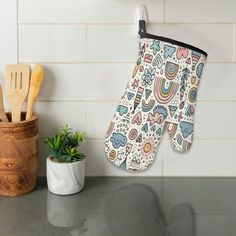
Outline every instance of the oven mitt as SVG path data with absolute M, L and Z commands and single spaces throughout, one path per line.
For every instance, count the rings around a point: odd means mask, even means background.
M 107 131 L 105 139 L 105 151 L 107 158 L 116 165 L 128 170 L 139 171 L 148 168 L 154 161 L 163 133 L 165 126 L 169 134 L 171 144 L 174 149 L 181 152 L 188 151 L 193 141 L 194 122 L 197 94 L 201 76 L 206 59 L 207 53 L 196 47 L 167 38 L 146 33 L 145 21 L 140 21 L 140 44 L 137 62 L 130 80 L 127 85 L 125 92 L 116 108 L 116 112 Z

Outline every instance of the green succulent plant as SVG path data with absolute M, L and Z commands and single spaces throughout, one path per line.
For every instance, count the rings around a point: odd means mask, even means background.
M 59 132 L 52 137 L 46 137 L 44 140 L 44 144 L 48 145 L 48 149 L 53 161 L 60 162 L 70 163 L 79 161 L 83 160 L 86 156 L 78 151 L 78 148 L 85 138 L 85 133 L 79 132 L 77 131 L 73 132 L 71 128 L 67 125 L 65 125 L 65 126 L 61 128 Z

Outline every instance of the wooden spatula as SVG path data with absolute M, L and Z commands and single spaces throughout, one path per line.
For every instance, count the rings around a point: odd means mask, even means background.
M 3 122 L 8 122 L 8 119 L 5 112 L 4 107 L 3 101 L 2 88 L 0 83 L 0 117 Z
M 43 69 L 41 65 L 37 64 L 33 69 L 31 74 L 30 85 L 28 97 L 28 103 L 26 119 L 27 120 L 31 118 L 33 111 L 33 105 L 36 100 L 37 97 L 41 87 L 43 80 Z
M 11 106 L 12 114 L 12 122 L 20 122 L 21 120 L 21 110 L 24 102 L 27 96 L 29 88 L 30 70 L 29 66 L 27 65 L 22 65 L 18 64 L 20 65 L 7 65 L 5 71 L 5 78 L 6 92 L 9 102 Z

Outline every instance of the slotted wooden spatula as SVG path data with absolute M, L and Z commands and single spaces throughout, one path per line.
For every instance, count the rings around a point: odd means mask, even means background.
M 0 83 L 0 117 L 3 122 L 8 122 L 8 119 L 5 112 L 4 107 L 3 101 L 2 88 Z
M 24 102 L 27 96 L 29 88 L 30 73 L 30 69 L 28 65 L 22 65 L 24 64 L 20 65 L 7 65 L 5 71 L 5 80 L 6 92 L 9 102 L 11 106 L 12 114 L 12 122 L 20 122 L 21 120 L 21 110 Z
M 43 69 L 41 65 L 37 64 L 33 69 L 31 74 L 30 85 L 28 97 L 28 103 L 26 119 L 27 120 L 31 118 L 33 112 L 33 108 L 34 102 L 35 102 L 40 90 L 43 80 Z

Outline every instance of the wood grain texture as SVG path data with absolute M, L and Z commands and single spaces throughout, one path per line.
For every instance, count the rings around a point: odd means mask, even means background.
M 1 83 L 0 86 L 0 117 L 1 121 L 5 122 L 9 122 L 8 121 L 4 108 L 3 97 Z
M 33 106 L 36 100 L 40 90 L 43 80 L 43 69 L 41 65 L 37 64 L 33 69 L 31 74 L 30 85 L 28 97 L 28 104 L 27 109 L 26 120 L 30 119 L 33 113 Z
M 28 94 L 30 78 L 30 67 L 27 65 L 20 64 L 16 64 L 14 65 L 6 65 L 5 72 L 5 81 L 6 93 L 8 98 L 9 104 L 10 102 L 12 113 L 12 122 L 20 122 L 21 120 L 21 110 L 24 102 Z
M 38 124 L 38 120 L 37 116 L 33 115 L 32 118 L 27 121 L 16 123 L 6 123 L 0 122 L 0 195 L 7 196 L 16 196 L 24 194 L 32 191 L 35 187 L 38 169 L 39 149 Z M 11 119 L 10 114 L 7 114 L 10 121 Z M 25 118 L 25 112 L 21 115 Z

